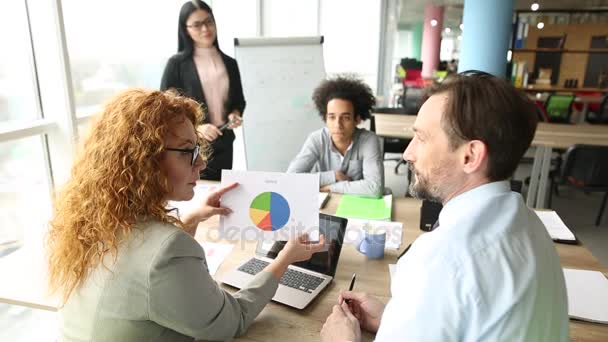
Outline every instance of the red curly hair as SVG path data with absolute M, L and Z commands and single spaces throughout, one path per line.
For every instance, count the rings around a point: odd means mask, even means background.
M 60 293 L 64 304 L 74 289 L 83 283 L 91 270 L 97 267 L 107 253 L 111 253 L 116 258 L 119 243 L 130 233 L 136 223 L 145 220 L 156 220 L 182 226 L 181 222 L 166 211 L 166 195 L 169 190 L 167 181 L 159 166 L 165 146 L 165 138 L 174 119 L 181 116 L 192 122 L 195 127 L 202 121 L 203 112 L 197 102 L 170 91 L 166 92 L 137 89 L 123 91 L 106 103 L 102 112 L 93 123 L 88 136 L 74 163 L 70 178 L 54 198 L 54 210 L 46 240 L 49 268 L 49 283 L 51 293 Z M 209 148 L 199 134 L 201 146 Z

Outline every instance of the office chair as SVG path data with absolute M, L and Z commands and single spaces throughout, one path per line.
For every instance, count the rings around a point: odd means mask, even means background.
M 600 225 L 602 217 L 608 198 L 608 146 L 580 145 L 573 145 L 567 150 L 564 161 L 558 181 L 553 186 L 557 187 L 558 184 L 569 185 L 586 192 L 605 192 L 595 223 L 596 227 Z M 549 201 L 551 198 L 551 191 L 550 193 Z
M 597 109 L 593 111 L 589 107 L 589 111 L 587 111 L 585 120 L 590 123 L 595 124 L 608 124 L 608 94 L 603 100 Z
M 548 114 L 549 121 L 555 123 L 570 123 L 570 119 L 572 110 L 572 104 L 574 100 L 574 95 L 569 95 L 551 94 L 547 99 L 545 106 L 546 113 Z
M 397 153 L 402 154 L 411 140 L 407 139 L 388 137 L 382 137 L 383 142 L 382 145 L 383 149 L 383 153 Z M 388 114 L 403 115 L 408 115 L 404 112 L 405 108 L 398 107 L 396 108 L 384 107 L 386 108 L 375 108 L 374 111 L 378 113 Z M 394 169 L 395 174 L 398 174 L 399 167 L 406 164 L 404 160 L 400 157 L 398 158 L 384 158 L 383 161 L 396 161 L 397 163 Z M 372 116 L 370 123 L 370 130 L 375 132 L 375 118 Z
M 597 97 L 599 98 L 603 96 L 603 93 L 599 92 L 574 92 L 575 98 L 580 96 L 591 97 Z M 600 105 L 599 103 L 589 103 L 587 107 L 587 114 L 590 112 L 598 112 Z M 579 112 L 583 111 L 584 105 L 584 104 L 580 102 L 574 102 L 572 105 L 573 109 Z
M 536 111 L 539 122 L 549 122 L 549 117 L 545 109 L 545 105 L 543 101 L 539 100 L 535 100 L 533 101 L 536 106 Z
M 418 112 L 421 106 L 424 95 L 424 88 L 408 87 L 404 87 L 404 93 L 401 99 L 400 105 L 403 107 L 401 114 L 417 115 Z

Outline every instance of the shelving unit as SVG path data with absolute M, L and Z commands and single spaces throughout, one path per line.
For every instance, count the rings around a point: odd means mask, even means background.
M 567 89 L 572 92 L 585 91 L 589 89 L 598 90 L 598 82 L 592 78 L 595 74 L 599 78 L 602 72 L 608 73 L 608 68 L 604 68 L 601 61 L 608 60 L 608 47 L 593 45 L 599 48 L 591 48 L 592 38 L 608 36 L 608 24 L 606 18 L 608 10 L 557 10 L 548 9 L 540 11 L 515 11 L 514 33 L 511 46 L 512 58 L 513 63 L 525 62 L 529 75 L 533 78 L 537 77 L 535 68 L 539 68 L 538 62 L 540 58 L 553 68 L 551 85 L 539 85 L 531 88 L 556 89 Z M 578 88 L 564 88 L 565 80 L 576 79 L 578 84 Z M 546 44 L 552 37 L 556 44 L 551 47 L 537 47 L 542 37 Z M 538 29 L 535 24 L 541 20 L 545 23 L 544 28 Z M 593 22 L 583 22 L 581 18 L 595 17 Z M 518 31 L 522 22 L 527 23 L 527 27 Z M 527 34 L 522 35 L 522 31 Z M 606 88 L 601 88 L 604 92 Z

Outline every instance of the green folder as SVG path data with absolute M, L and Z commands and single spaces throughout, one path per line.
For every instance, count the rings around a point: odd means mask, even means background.
M 391 221 L 392 195 L 388 195 L 381 198 L 372 198 L 360 197 L 349 195 L 342 195 L 341 199 L 338 205 L 335 215 L 340 217 L 366 219 Z

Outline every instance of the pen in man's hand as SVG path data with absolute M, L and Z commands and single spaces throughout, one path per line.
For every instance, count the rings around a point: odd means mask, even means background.
M 349 289 L 348 291 L 352 291 L 354 287 L 354 285 L 356 278 L 356 273 L 353 273 L 350 284 Z M 350 305 L 351 301 L 350 299 L 346 299 L 345 302 Z

